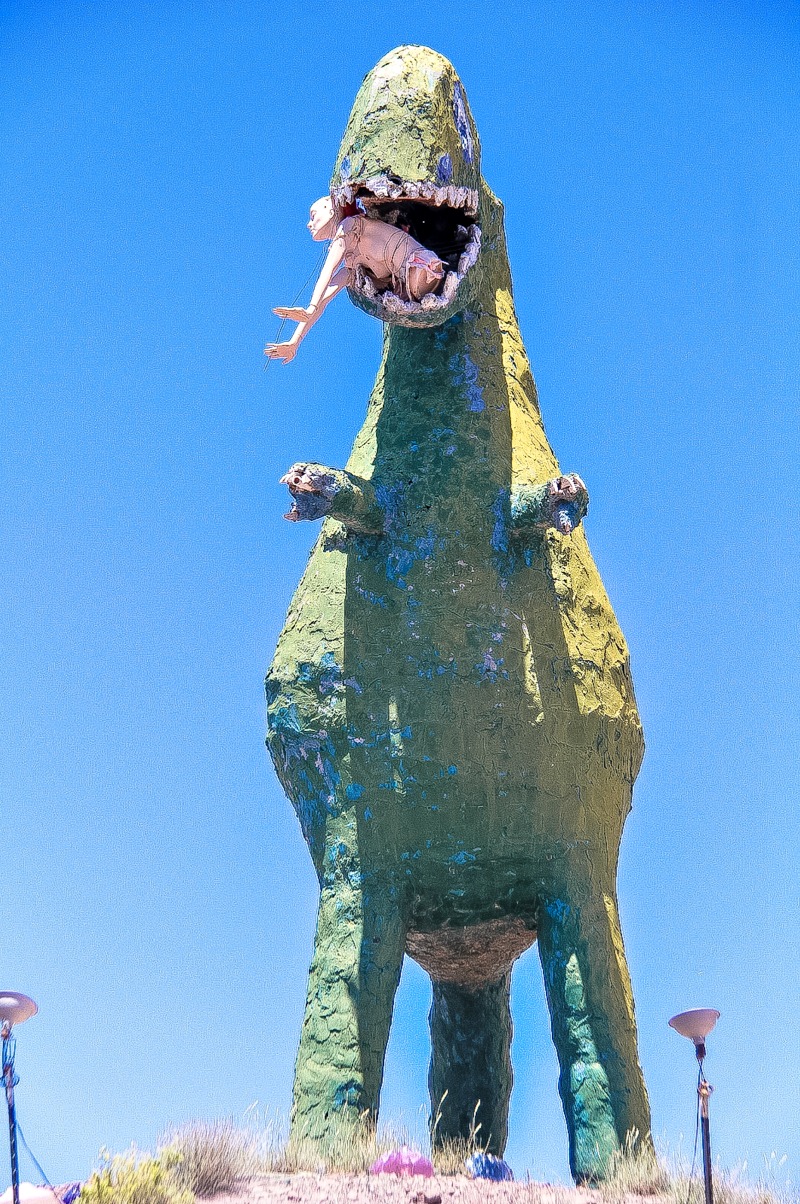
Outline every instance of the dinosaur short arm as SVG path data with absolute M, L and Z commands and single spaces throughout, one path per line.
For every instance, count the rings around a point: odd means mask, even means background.
M 375 491 L 370 481 L 349 472 L 315 463 L 300 462 L 294 465 L 280 480 L 289 487 L 293 502 L 292 507 L 285 517 L 291 521 L 312 520 L 329 516 L 338 520 L 351 530 L 364 534 L 381 534 L 384 528 L 384 513 L 377 499 Z
M 331 515 L 352 530 L 366 534 L 381 534 L 384 529 L 384 512 L 377 500 L 375 491 L 370 481 L 345 471 L 334 470 L 339 480 L 339 488 L 332 502 Z
M 588 494 L 582 480 L 576 474 L 570 474 L 536 486 L 522 486 L 511 493 L 511 530 L 521 534 L 532 529 L 554 527 L 563 534 L 569 534 L 581 521 L 588 509 Z

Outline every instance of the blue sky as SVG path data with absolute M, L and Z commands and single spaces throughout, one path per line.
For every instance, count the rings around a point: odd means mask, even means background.
M 151 1146 L 163 1128 L 186 1119 L 287 1111 L 315 917 L 315 880 L 297 825 L 264 752 L 262 679 L 315 530 L 284 523 L 281 473 L 297 458 L 344 464 L 379 361 L 380 326 L 340 297 L 290 367 L 262 368 L 261 347 L 278 332 L 270 306 L 291 301 L 318 258 L 304 227 L 309 202 L 324 192 L 354 94 L 365 72 L 393 45 L 420 41 L 451 57 L 462 77 L 482 136 L 484 175 L 505 204 L 517 306 L 551 441 L 564 468 L 582 473 L 592 493 L 587 535 L 628 641 L 648 746 L 623 844 L 619 893 L 657 1139 L 686 1152 L 694 1133 L 693 1054 L 665 1023 L 686 1006 L 717 1006 L 724 1015 L 709 1045 L 714 1150 L 727 1167 L 788 1155 L 780 1175 L 800 1179 L 800 918 L 797 738 L 798 49 L 799 10 L 788 3 L 568 0 L 489 6 L 470 0 L 349 7 L 310 3 L 7 1 L 0 14 L 2 301 L 2 762 L 5 919 L 0 986 L 34 995 L 41 1013 L 18 1032 L 19 1116 L 29 1142 L 52 1179 L 85 1177 L 100 1147 Z M 515 1085 L 508 1156 L 517 1172 L 566 1180 L 566 1144 L 536 950 L 515 968 Z M 428 980 L 406 964 L 387 1061 L 383 1114 L 413 1125 L 426 1098 Z

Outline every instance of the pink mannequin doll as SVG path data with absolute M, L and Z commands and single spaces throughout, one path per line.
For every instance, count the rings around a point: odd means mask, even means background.
M 308 307 L 276 307 L 273 312 L 282 318 L 299 323 L 287 342 L 268 344 L 264 353 L 270 358 L 289 363 L 295 356 L 298 346 L 335 296 L 351 282 L 353 272 L 359 264 L 372 275 L 379 290 L 390 288 L 404 300 L 418 301 L 439 288 L 445 273 L 445 265 L 435 254 L 422 246 L 407 231 L 380 220 L 361 215 L 347 216 L 339 223 L 330 196 L 325 196 L 311 206 L 308 228 L 315 241 L 332 241 Z

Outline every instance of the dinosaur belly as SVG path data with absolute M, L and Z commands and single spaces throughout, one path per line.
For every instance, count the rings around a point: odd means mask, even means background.
M 357 828 L 361 864 L 401 874 L 414 900 L 421 927 L 490 920 L 515 911 L 525 913 L 554 853 L 582 844 L 596 846 L 605 864 L 615 859 L 625 811 L 618 779 L 632 775 L 624 759 L 635 731 L 625 717 L 582 707 L 562 641 L 557 594 L 544 569 L 494 561 L 489 531 L 472 528 L 470 540 L 432 539 L 412 530 L 394 538 L 338 540 L 324 530 L 294 599 L 268 679 L 271 752 L 283 784 L 294 805 L 319 871 L 329 822 L 348 812 Z
M 406 938 L 406 951 L 436 982 L 450 982 L 474 990 L 500 978 L 509 970 L 517 957 L 535 942 L 536 930 L 520 918 L 507 917 L 458 928 L 443 928 L 431 933 L 410 930 Z

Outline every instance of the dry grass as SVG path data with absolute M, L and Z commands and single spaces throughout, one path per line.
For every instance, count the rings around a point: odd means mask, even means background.
M 238 1125 L 233 1120 L 208 1122 L 194 1122 L 166 1132 L 159 1143 L 159 1157 L 173 1165 L 172 1175 L 179 1185 L 198 1196 L 209 1197 L 232 1189 L 251 1178 L 261 1170 L 260 1148 L 255 1133 Z
M 175 1164 L 173 1173 L 181 1185 L 202 1198 L 227 1191 L 259 1174 L 332 1173 L 363 1174 L 384 1153 L 405 1145 L 427 1152 L 428 1139 L 422 1140 L 405 1127 L 394 1126 L 377 1130 L 370 1116 L 365 1115 L 354 1122 L 344 1122 L 329 1127 L 324 1134 L 288 1132 L 285 1123 L 271 1119 L 262 1120 L 252 1111 L 240 1126 L 232 1121 L 192 1123 L 167 1132 L 161 1138 L 158 1150 Z M 465 1158 L 481 1148 L 475 1133 L 471 1140 L 439 1142 L 435 1146 L 432 1159 L 437 1173 L 445 1175 L 463 1174 Z
M 184 1204 L 234 1190 L 260 1175 L 301 1173 L 363 1175 L 381 1154 L 405 1145 L 426 1151 L 427 1145 L 403 1126 L 377 1130 L 369 1117 L 334 1126 L 323 1136 L 288 1134 L 285 1122 L 261 1118 L 251 1111 L 242 1125 L 232 1121 L 191 1123 L 164 1134 L 156 1158 L 131 1154 L 106 1161 L 104 1171 L 95 1173 L 86 1204 Z M 633 1198 L 649 1197 L 657 1204 L 704 1204 L 702 1171 L 695 1169 L 691 1182 L 686 1168 L 674 1159 L 658 1158 L 650 1145 L 632 1135 L 619 1155 L 613 1159 L 607 1176 L 590 1199 L 600 1204 L 630 1204 Z M 773 1155 L 755 1184 L 746 1177 L 746 1167 L 732 1173 L 715 1169 L 714 1190 L 715 1204 L 800 1204 L 800 1197 L 780 1181 L 783 1161 Z M 482 1149 L 478 1126 L 468 1140 L 437 1142 L 433 1123 L 433 1163 L 440 1176 L 463 1176 L 465 1158 Z M 526 1182 L 517 1185 L 525 1204 L 572 1204 L 587 1197 L 577 1197 L 571 1187 Z M 139 1178 L 149 1178 L 149 1190 L 141 1197 Z
M 648 1143 L 640 1142 L 638 1133 L 631 1133 L 622 1151 L 612 1159 L 607 1177 L 597 1188 L 607 1204 L 619 1204 L 633 1196 L 642 1197 L 653 1196 L 672 1204 L 704 1204 L 704 1185 L 702 1169 L 698 1161 L 691 1174 L 682 1160 L 672 1157 L 659 1157 Z M 740 1170 L 728 1171 L 715 1167 L 713 1171 L 714 1204 L 800 1204 L 800 1198 L 787 1183 L 780 1184 L 780 1172 L 785 1159 L 778 1159 L 774 1153 L 765 1167 L 765 1171 L 755 1182 L 748 1180 L 746 1163 Z

